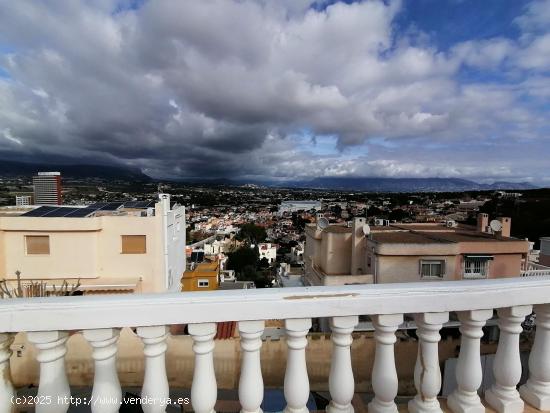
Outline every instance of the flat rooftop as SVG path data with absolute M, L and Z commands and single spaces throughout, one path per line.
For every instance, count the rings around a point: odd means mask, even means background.
M 55 217 L 72 218 L 81 218 L 108 215 L 141 215 L 150 208 L 154 208 L 157 201 L 116 201 L 112 202 L 99 202 L 88 205 L 77 206 L 63 205 L 50 205 L 17 207 L 11 207 L 0 209 L 0 216 L 38 217 L 43 218 Z
M 454 231 L 450 229 L 444 232 L 416 231 L 402 231 L 371 233 L 371 239 L 376 242 L 383 243 L 412 244 L 426 244 L 441 243 L 446 244 L 450 243 L 471 242 L 509 242 L 522 241 L 515 238 L 500 237 L 496 237 L 490 234 L 478 232 Z

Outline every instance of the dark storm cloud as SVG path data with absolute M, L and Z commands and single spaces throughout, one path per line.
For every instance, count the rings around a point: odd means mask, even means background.
M 516 153 L 504 161 L 515 166 L 502 168 L 503 160 L 489 157 L 485 165 L 471 164 L 479 152 L 479 142 L 507 146 L 519 141 L 536 142 L 548 139 L 547 115 L 550 36 L 545 29 L 550 26 L 550 1 L 534 1 L 514 23 L 525 35 L 519 39 L 495 38 L 458 43 L 443 53 L 428 42 L 412 42 L 407 32 L 396 32 L 393 22 L 402 9 L 400 1 L 367 1 L 350 4 L 338 3 L 323 10 L 322 2 L 300 1 L 233 0 L 185 1 L 164 0 L 137 2 L 108 0 L 67 2 L 54 0 L 40 2 L 0 0 L 0 155 L 30 159 L 80 159 L 137 166 L 156 176 L 233 176 L 283 179 L 323 175 L 522 177 L 545 179 L 544 167 L 531 171 Z M 495 72 L 509 76 L 506 82 L 491 80 L 482 84 L 463 77 L 464 67 L 483 72 L 491 79 Z M 441 146 L 450 151 L 458 144 L 471 146 L 451 163 L 442 160 Z M 316 145 L 315 136 L 332 136 L 335 146 L 327 152 Z M 382 151 L 376 143 L 379 138 L 402 143 Z M 549 153 L 534 151 L 532 155 L 540 160 Z

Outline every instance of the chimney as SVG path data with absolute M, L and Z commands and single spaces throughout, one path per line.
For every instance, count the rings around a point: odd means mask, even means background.
M 365 269 L 364 268 L 364 250 L 363 246 L 365 242 L 365 237 L 363 231 L 363 227 L 366 223 L 366 217 L 356 217 L 352 222 L 351 228 L 352 226 L 351 255 L 351 274 L 354 275 L 363 274 Z
M 501 236 L 504 237 L 510 237 L 511 231 L 511 218 L 509 217 L 498 217 L 497 220 L 501 222 L 502 226 Z
M 489 215 L 486 213 L 481 213 L 477 215 L 477 230 L 480 232 L 486 232 L 489 222 Z

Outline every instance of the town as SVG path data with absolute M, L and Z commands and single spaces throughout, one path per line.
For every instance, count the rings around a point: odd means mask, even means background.
M 323 288 L 364 285 L 454 281 L 461 282 L 550 276 L 550 238 L 526 225 L 514 226 L 519 210 L 524 217 L 544 200 L 545 190 L 493 191 L 462 193 L 371 193 L 344 191 L 301 190 L 250 185 L 238 186 L 194 184 L 188 185 L 171 182 L 110 182 L 99 179 L 65 179 L 60 172 L 38 171 L 33 177 L 3 177 L 5 206 L 0 207 L 0 260 L 2 267 L 1 293 L 3 298 L 129 294 L 269 289 L 274 291 L 316 286 Z M 231 346 L 235 337 L 247 337 L 247 324 L 229 320 L 218 322 L 211 336 L 224 347 Z M 258 331 L 269 349 L 290 330 L 289 323 L 275 318 Z M 400 340 L 413 344 L 424 321 L 413 315 L 395 320 L 392 328 L 403 328 Z M 364 334 L 368 344 L 380 327 L 380 320 L 373 316 L 361 315 L 352 323 L 355 334 Z M 38 382 L 38 376 L 27 374 L 33 361 L 28 354 L 11 366 L 16 383 Z M 437 320 L 443 338 L 451 343 L 457 340 L 458 327 L 465 321 L 461 318 L 442 316 Z M 328 333 L 336 328 L 334 319 L 318 316 L 304 331 L 311 335 Z M 486 314 L 483 345 L 490 349 L 498 337 L 497 321 L 490 312 Z M 104 339 L 113 340 L 121 333 L 119 345 L 130 346 L 128 357 L 139 358 L 134 338 L 125 333 L 113 332 Z M 197 339 L 190 324 L 172 324 L 169 331 L 172 337 Z M 128 390 L 127 397 L 139 397 L 131 389 L 140 385 L 127 369 L 123 368 L 117 374 Z M 13 346 L 23 349 L 32 343 L 39 347 L 42 337 L 30 332 L 27 337 L 17 336 Z M 449 387 L 455 359 L 447 355 L 443 391 Z M 317 403 L 323 406 L 323 384 L 313 381 Z M 405 364 L 396 373 L 404 383 L 413 379 Z M 85 344 L 72 341 L 68 348 L 75 354 L 85 353 Z M 521 338 L 524 347 L 533 340 L 533 330 L 527 330 Z M 281 372 L 271 371 L 265 379 L 281 379 Z M 137 329 L 138 336 L 147 340 L 148 329 Z M 70 383 L 89 384 L 69 374 Z M 177 393 L 180 400 L 190 400 L 186 391 Z M 455 393 L 446 393 L 451 401 Z M 533 325 L 532 317 L 525 322 Z

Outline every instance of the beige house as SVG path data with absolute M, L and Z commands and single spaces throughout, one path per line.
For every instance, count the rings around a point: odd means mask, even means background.
M 349 225 L 330 225 L 323 229 L 314 224 L 306 226 L 306 243 L 304 257 L 306 282 L 310 285 L 336 285 L 360 283 L 383 283 L 516 277 L 520 276 L 523 262 L 528 258 L 529 242 L 510 237 L 510 228 L 511 222 L 509 218 L 498 218 L 501 230 L 497 233 L 491 233 L 487 214 L 480 214 L 477 227 L 453 223 L 395 224 L 383 226 L 375 226 L 365 233 L 366 218 L 357 218 Z
M 79 278 L 83 293 L 98 291 L 152 292 L 179 291 L 179 281 L 185 269 L 185 208 L 170 209 L 170 195 L 161 194 L 158 202 L 150 208 L 135 208 L 134 203 L 122 204 L 112 209 L 98 205 L 98 208 L 43 207 L 44 214 L 37 210 L 16 216 L 0 216 L 0 279 L 15 280 L 15 271 L 20 271 L 23 281 L 44 280 L 50 285 L 59 284 L 64 279 L 74 283 Z

